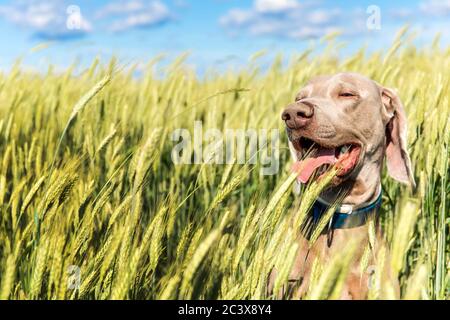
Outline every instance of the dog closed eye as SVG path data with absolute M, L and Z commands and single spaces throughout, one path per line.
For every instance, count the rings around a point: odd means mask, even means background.
M 346 98 L 353 98 L 358 97 L 358 95 L 354 93 L 350 92 L 341 92 L 340 94 L 339 92 L 339 97 Z

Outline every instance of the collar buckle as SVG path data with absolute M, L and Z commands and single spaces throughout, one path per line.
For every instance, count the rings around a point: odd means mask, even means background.
M 337 211 L 340 213 L 350 215 L 353 213 L 353 206 L 351 205 L 347 205 L 345 204 L 338 207 Z

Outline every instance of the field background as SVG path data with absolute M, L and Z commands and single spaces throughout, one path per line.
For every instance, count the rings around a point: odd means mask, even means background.
M 382 222 L 391 255 L 389 259 L 382 253 L 375 257 L 378 265 L 390 263 L 401 284 L 401 299 L 448 299 L 450 295 L 449 211 L 450 193 L 449 171 L 450 109 L 450 48 L 440 48 L 438 42 L 420 49 L 410 45 L 405 34 L 401 32 L 389 50 L 367 54 L 363 50 L 344 60 L 335 56 L 337 43 L 330 39 L 327 47 L 319 52 L 306 51 L 292 57 L 287 68 L 279 57 L 268 70 L 260 70 L 257 53 L 245 69 L 238 72 L 209 72 L 201 79 L 180 59 L 164 69 L 164 75 L 155 76 L 154 68 L 157 59 L 151 62 L 141 77 L 136 78 L 133 70 L 113 60 L 108 64 L 96 60 L 88 70 L 75 72 L 75 65 L 61 74 L 51 69 L 41 74 L 24 71 L 19 62 L 9 73 L 0 73 L 0 299 L 266 299 L 267 276 L 274 265 L 281 273 L 274 290 L 281 290 L 298 247 L 295 240 L 309 206 L 323 186 L 312 184 L 300 199 L 292 194 L 291 162 L 285 135 L 281 139 L 280 174 L 273 176 L 260 177 L 258 165 L 174 165 L 170 157 L 174 142 L 169 138 L 175 128 L 192 129 L 195 120 L 202 120 L 204 128 L 284 128 L 279 114 L 303 84 L 315 75 L 349 71 L 359 72 L 386 86 L 397 89 L 406 108 L 409 122 L 409 146 L 418 189 L 414 192 L 384 176 Z M 347 250 L 327 265 L 315 264 L 313 280 L 305 299 L 331 299 L 339 297 L 354 245 L 349 244 Z M 377 275 L 370 291 L 370 299 L 396 299 L 392 286 Z M 74 270 L 80 269 L 81 286 L 72 290 Z M 361 264 L 362 272 L 369 266 Z

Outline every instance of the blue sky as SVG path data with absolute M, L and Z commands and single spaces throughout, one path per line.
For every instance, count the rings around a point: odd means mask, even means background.
M 45 69 L 50 62 L 63 69 L 76 60 L 82 65 L 88 65 L 96 55 L 106 60 L 115 54 L 123 61 L 132 61 L 144 63 L 159 54 L 164 53 L 168 60 L 186 51 L 190 52 L 189 62 L 199 69 L 238 66 L 244 64 L 252 54 L 265 49 L 269 54 L 282 53 L 286 56 L 302 51 L 316 40 L 331 32 L 340 31 L 340 40 L 347 44 L 344 54 L 353 52 L 363 45 L 372 50 L 388 47 L 397 30 L 406 24 L 418 33 L 416 42 L 419 46 L 431 41 L 438 31 L 442 33 L 442 45 L 450 44 L 450 0 L 387 1 L 383 0 L 360 1 L 264 0 L 105 0 L 98 1 L 88 0 L 22 0 L 8 1 L 0 0 L 0 34 L 2 46 L 0 53 L 0 69 L 7 69 L 21 56 L 23 65 L 36 69 Z M 366 9 L 375 4 L 380 10 L 380 29 L 368 30 L 366 23 L 370 15 Z M 42 43 L 50 43 L 44 49 L 33 52 L 29 50 Z

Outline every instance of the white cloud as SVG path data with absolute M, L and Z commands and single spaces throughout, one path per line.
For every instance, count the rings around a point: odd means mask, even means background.
M 320 37 L 334 31 L 346 31 L 342 26 L 343 23 L 352 24 L 347 21 L 358 21 L 365 17 L 365 11 L 358 12 L 354 11 L 348 12 L 343 12 L 339 9 L 333 8 L 318 8 L 311 2 L 300 2 L 289 0 L 278 1 L 274 0 L 255 0 L 252 7 L 247 9 L 232 9 L 225 15 L 220 18 L 219 22 L 222 26 L 235 33 L 239 31 L 245 31 L 252 35 L 271 35 L 299 39 L 313 38 Z M 354 27 L 347 32 L 354 34 L 356 29 Z
M 309 23 L 318 25 L 322 24 L 326 24 L 332 22 L 334 18 L 339 18 L 341 15 L 341 10 L 337 9 L 317 9 L 312 11 L 307 15 L 308 21 Z
M 390 14 L 395 18 L 408 18 L 414 15 L 415 13 L 415 11 L 410 8 L 406 8 L 400 7 L 402 8 L 394 8 L 389 11 Z
M 314 27 L 304 26 L 306 27 L 300 29 L 292 30 L 289 35 L 290 37 L 299 39 L 310 38 L 317 38 L 322 36 L 328 34 L 336 32 L 342 32 L 342 29 L 336 26 L 322 27 L 312 26 Z
M 422 2 L 420 5 L 420 9 L 423 13 L 436 16 L 442 16 L 449 15 L 450 13 L 450 0 L 429 0 Z
M 145 6 L 143 2 L 138 0 L 133 0 L 135 1 L 117 2 L 109 3 L 98 11 L 96 15 L 99 19 L 100 18 L 112 15 L 122 15 L 128 13 L 133 13 L 138 11 L 144 9 L 144 5 Z
M 411 18 L 418 19 L 423 18 L 438 17 L 442 17 L 450 15 L 450 0 L 426 0 L 428 1 L 423 1 L 418 5 L 414 7 L 397 7 L 390 9 L 390 13 L 393 17 L 400 18 Z
M 236 27 L 243 26 L 250 22 L 257 16 L 253 11 L 249 10 L 236 9 L 232 9 L 225 15 L 221 17 L 219 21 L 221 25 Z
M 83 16 L 82 12 L 74 14 L 67 10 L 71 7 L 64 2 L 55 0 L 49 1 L 30 0 L 26 1 L 22 0 L 9 4 L 0 6 L 0 16 L 12 23 L 31 30 L 35 36 L 48 39 L 68 39 L 81 36 L 86 34 L 92 30 L 91 23 Z M 69 28 L 67 23 L 71 24 L 73 21 L 77 25 Z
M 96 16 L 101 18 L 109 16 L 113 16 L 115 19 L 110 26 L 110 30 L 117 32 L 126 30 L 131 28 L 144 27 L 152 27 L 166 22 L 172 19 L 173 15 L 165 4 L 158 0 L 149 1 L 135 0 L 130 0 L 130 1 L 110 3 L 97 12 Z
M 254 0 L 249 8 L 234 8 L 220 18 L 219 23 L 233 35 L 246 34 L 257 36 L 272 36 L 299 39 L 317 38 L 338 30 L 344 36 L 357 36 L 370 32 L 366 26 L 368 15 L 365 8 L 360 6 L 353 7 L 343 6 L 341 8 L 314 2 L 291 0 Z M 382 29 L 397 24 L 399 29 L 402 23 L 409 22 L 412 26 L 422 25 L 439 25 L 444 33 L 448 28 L 449 22 L 447 18 L 450 14 L 450 0 L 422 0 L 422 2 L 414 6 L 406 7 L 389 7 L 382 11 Z
M 254 4 L 254 8 L 259 12 L 264 13 L 276 13 L 285 12 L 285 11 L 294 9 L 299 7 L 299 3 L 295 0 L 255 0 Z

